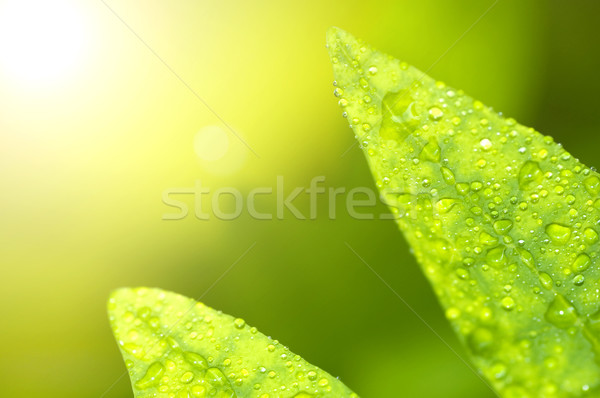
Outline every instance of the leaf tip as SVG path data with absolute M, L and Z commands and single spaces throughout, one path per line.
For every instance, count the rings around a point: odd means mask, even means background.
M 326 36 L 327 44 L 331 46 L 331 45 L 336 43 L 337 38 L 338 40 L 340 33 L 344 31 L 338 27 L 334 26 L 332 26 L 327 29 Z
M 344 30 L 336 26 L 332 26 L 327 30 L 326 37 L 327 45 L 331 58 L 338 58 L 338 60 L 348 57 L 344 52 L 344 48 L 346 47 L 351 51 L 351 47 L 357 44 L 358 40 L 353 36 Z

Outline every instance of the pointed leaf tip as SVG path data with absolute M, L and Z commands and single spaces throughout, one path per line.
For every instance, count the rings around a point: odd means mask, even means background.
M 308 363 L 275 340 L 262 334 L 239 318 L 234 318 L 212 309 L 192 299 L 156 288 L 121 288 L 112 292 L 108 301 L 108 312 L 113 331 L 129 372 L 135 397 L 157 397 L 161 398 L 198 397 L 238 398 L 267 396 L 277 390 L 277 397 L 288 398 L 344 397 L 359 398 L 338 380 L 322 370 Z
M 335 47 L 342 39 L 342 35 L 347 33 L 341 29 L 335 26 L 331 26 L 327 31 L 326 33 L 326 37 L 327 43 L 329 47 Z
M 600 243 L 598 228 L 600 221 L 600 175 L 574 158 L 552 139 L 499 114 L 463 93 L 431 78 L 415 68 L 335 31 L 330 49 L 336 84 L 335 94 L 366 155 L 376 182 L 445 310 L 447 317 L 475 363 L 490 384 L 504 397 L 550 397 L 555 398 L 600 397 Z
M 327 45 L 332 62 L 335 64 L 339 62 L 343 63 L 349 61 L 354 53 L 359 48 L 360 42 L 353 36 L 344 30 L 334 26 L 331 26 L 326 33 Z

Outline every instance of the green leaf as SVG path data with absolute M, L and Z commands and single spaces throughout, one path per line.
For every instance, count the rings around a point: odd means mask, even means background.
M 328 45 L 336 82 L 335 94 L 365 153 L 382 196 L 397 215 L 397 222 L 445 310 L 447 317 L 467 349 L 473 362 L 493 387 L 504 397 L 600 397 L 600 280 L 598 229 L 600 218 L 600 175 L 574 158 L 552 139 L 499 114 L 463 93 L 431 78 L 415 68 L 377 51 L 342 30 L 333 27 L 328 33 Z
M 158 289 L 144 288 L 123 288 L 112 293 L 108 303 L 109 316 L 115 337 L 123 355 L 136 397 L 193 398 L 243 398 L 248 397 L 265 398 L 358 397 L 338 380 L 317 367 L 311 365 L 275 340 L 260 333 L 241 319 L 231 317 L 184 296 Z

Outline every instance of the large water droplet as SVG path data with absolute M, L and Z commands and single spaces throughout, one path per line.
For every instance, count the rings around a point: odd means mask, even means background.
M 545 230 L 547 235 L 550 237 L 553 242 L 557 244 L 562 245 L 566 244 L 570 240 L 571 234 L 571 230 L 569 227 L 555 223 L 547 225 Z
M 484 231 L 482 232 L 481 232 L 479 240 L 481 244 L 489 246 L 493 246 L 497 244 L 498 243 L 498 239 Z
M 211 385 L 216 386 L 220 386 L 220 387 L 224 386 L 228 384 L 228 380 L 220 369 L 216 368 L 213 367 L 206 370 L 205 377 L 208 380 Z
M 474 353 L 480 355 L 485 354 L 489 352 L 493 346 L 494 340 L 494 335 L 489 329 L 485 328 L 477 328 L 470 333 L 467 339 L 468 345 Z
M 436 203 L 436 210 L 440 213 L 447 213 L 454 207 L 457 202 L 457 200 L 456 199 L 448 198 L 443 198 Z
M 434 162 L 439 162 L 441 158 L 441 149 L 437 142 L 435 138 L 431 138 L 429 142 L 424 146 L 420 156 L 422 160 Z
M 463 196 L 468 194 L 470 188 L 468 183 L 459 183 L 457 184 L 456 185 L 456 189 L 458 194 Z
M 430 108 L 429 110 L 429 114 L 432 120 L 436 121 L 440 120 L 443 116 L 444 115 L 442 110 L 440 108 L 433 106 L 435 107 Z
M 206 387 L 205 387 L 201 385 L 194 385 L 191 389 L 192 396 L 195 398 L 205 398 L 207 395 Z
M 594 229 L 590 228 L 586 228 L 583 233 L 584 240 L 589 244 L 592 244 L 598 241 L 598 234 Z
M 514 309 L 516 303 L 515 302 L 513 298 L 509 296 L 505 296 L 501 301 L 501 305 L 505 310 L 510 311 L 513 309 Z
M 586 178 L 583 183 L 585 188 L 590 194 L 595 196 L 599 194 L 600 192 L 600 179 L 595 175 L 593 175 Z
M 441 167 L 440 171 L 441 169 L 442 176 L 444 180 L 447 184 L 452 185 L 455 183 L 455 177 L 453 173 L 450 169 L 445 167 Z
M 519 171 L 518 181 L 519 179 L 519 185 L 521 189 L 525 189 L 534 184 L 538 184 L 543 179 L 543 174 L 540 168 L 538 163 L 533 161 L 526 161 Z
M 182 383 L 187 384 L 191 382 L 194 378 L 194 374 L 192 372 L 188 371 L 181 375 L 180 380 Z
M 163 375 L 165 370 L 163 365 L 159 362 L 153 362 L 148 368 L 144 376 L 135 383 L 135 387 L 139 389 L 146 389 L 153 386 L 158 383 L 159 379 Z
M 587 254 L 583 253 L 579 254 L 573 263 L 571 267 L 572 268 L 574 272 L 579 273 L 584 271 L 589 268 L 589 267 L 591 263 L 591 259 Z
M 508 261 L 506 254 L 506 246 L 501 245 L 489 250 L 486 255 L 486 260 L 489 265 L 497 267 L 501 267 L 506 265 Z
M 500 219 L 502 220 L 495 221 L 493 225 L 494 230 L 498 233 L 498 234 L 503 235 L 507 234 L 513 226 L 513 222 L 507 219 Z
M 524 249 L 518 248 L 517 249 L 522 261 L 530 268 L 534 268 L 535 266 L 535 260 L 532 254 L 528 251 Z
M 566 329 L 574 325 L 577 320 L 577 314 L 575 309 L 562 295 L 557 294 L 545 314 L 545 319 L 557 327 L 562 329 Z
M 539 275 L 539 280 L 543 287 L 549 290 L 551 290 L 553 286 L 553 280 L 550 275 L 544 272 L 541 272 Z
M 245 321 L 241 318 L 236 318 L 234 321 L 234 326 L 238 329 L 242 329 L 245 325 Z
M 191 364 L 200 370 L 204 370 L 208 368 L 208 363 L 206 359 L 202 356 L 194 352 L 184 352 L 184 359 Z
M 489 139 L 485 138 L 480 141 L 480 144 L 483 149 L 484 150 L 486 151 L 492 148 L 492 143 Z
M 416 105 L 413 98 L 409 95 L 409 90 L 401 90 L 397 92 L 388 92 L 384 97 L 382 101 L 382 121 L 379 133 L 382 138 L 391 140 L 402 141 L 416 129 L 420 122 L 420 118 L 416 109 Z

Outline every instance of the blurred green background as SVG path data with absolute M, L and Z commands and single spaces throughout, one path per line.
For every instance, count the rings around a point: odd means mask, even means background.
M 107 0 L 120 19 L 101 1 L 0 1 L 0 156 L 1 215 L 0 372 L 1 396 L 31 397 L 132 397 L 128 378 L 117 379 L 126 371 L 106 320 L 105 301 L 111 289 L 122 286 L 155 286 L 202 299 L 206 304 L 241 318 L 341 379 L 363 397 L 494 397 L 487 387 L 344 244 L 349 243 L 459 354 L 464 356 L 429 287 L 392 220 L 356 220 L 343 211 L 344 195 L 338 198 L 338 215 L 333 221 L 327 215 L 327 195 L 320 196 L 316 220 L 298 220 L 287 211 L 283 220 L 255 220 L 245 213 L 233 221 L 195 219 L 191 195 L 173 195 L 189 205 L 191 214 L 181 220 L 163 221 L 163 215 L 174 211 L 161 201 L 164 190 L 193 186 L 197 180 L 212 190 L 233 186 L 245 195 L 255 187 L 275 187 L 277 176 L 284 177 L 286 196 L 295 187 L 307 187 L 314 176 L 325 176 L 324 187 L 375 187 L 360 149 L 356 145 L 343 156 L 354 140 L 332 94 L 332 73 L 324 44 L 326 28 L 335 24 L 393 55 L 460 89 L 527 125 L 553 136 L 586 164 L 597 165 L 600 51 L 599 4 L 592 1 L 500 1 L 473 27 L 473 23 L 492 5 L 493 1 L 316 1 L 292 2 Z M 249 151 L 142 42 L 140 38 L 245 139 L 258 156 Z M 194 138 L 206 126 L 219 126 L 226 146 L 194 148 Z M 275 195 L 258 196 L 256 209 L 275 213 Z M 302 193 L 293 204 L 308 216 L 309 196 Z M 206 152 L 226 150 L 220 160 L 208 161 Z M 232 202 L 224 199 L 222 209 L 231 211 Z M 386 212 L 379 203 L 374 214 Z

